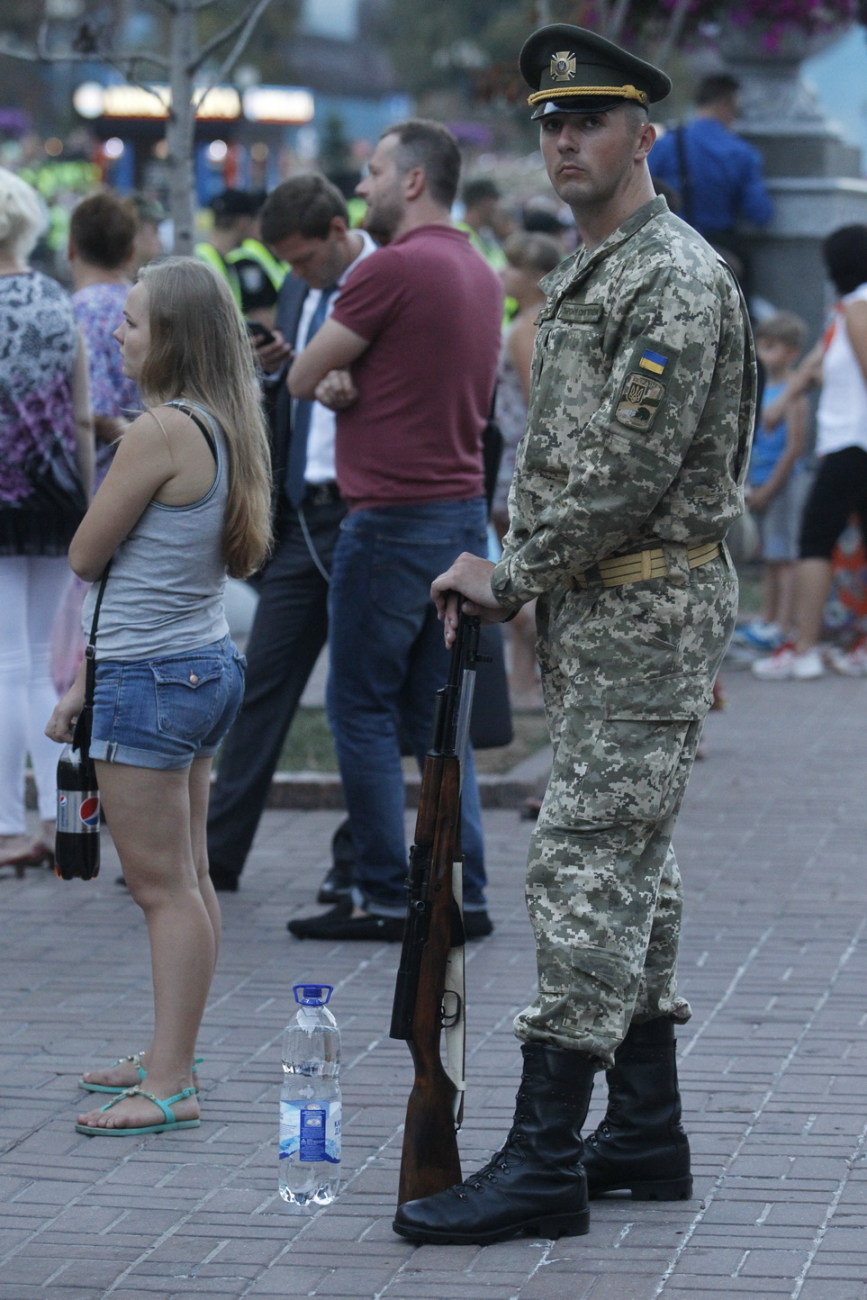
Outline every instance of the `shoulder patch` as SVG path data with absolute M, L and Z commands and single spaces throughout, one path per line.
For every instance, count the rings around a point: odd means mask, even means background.
M 655 374 L 659 375 L 663 374 L 668 363 L 668 357 L 658 352 L 648 349 L 642 353 L 638 363 L 640 368 Z
M 628 428 L 640 431 L 647 431 L 652 427 L 656 414 L 665 394 L 665 384 L 645 373 L 635 371 L 628 374 L 625 379 L 615 406 L 614 415 L 617 422 Z

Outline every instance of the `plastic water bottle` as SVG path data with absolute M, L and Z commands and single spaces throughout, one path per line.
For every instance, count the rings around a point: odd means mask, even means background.
M 57 766 L 57 810 L 55 856 L 55 873 L 64 880 L 78 878 L 89 880 L 98 874 L 100 862 L 100 800 L 94 764 L 89 757 L 83 760 L 80 751 L 66 745 L 62 750 Z
M 295 1208 L 313 1208 L 331 1203 L 338 1191 L 341 1154 L 341 1102 L 338 1078 L 340 1058 L 340 1035 L 335 1018 L 326 1005 L 333 990 L 331 985 L 299 984 L 292 988 L 299 1011 L 285 1029 L 283 1049 L 283 1082 L 280 1105 L 279 1190 L 283 1199 Z

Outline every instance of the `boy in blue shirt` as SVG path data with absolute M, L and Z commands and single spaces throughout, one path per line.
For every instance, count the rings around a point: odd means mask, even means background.
M 791 630 L 794 569 L 798 554 L 798 531 L 805 492 L 803 458 L 808 416 L 806 396 L 786 397 L 786 384 L 802 352 L 806 334 L 805 321 L 791 312 L 779 312 L 755 327 L 756 352 L 765 369 L 766 379 L 748 473 L 745 499 L 759 526 L 763 567 L 763 596 L 760 616 L 740 628 L 735 635 L 740 643 L 771 651 L 783 643 Z

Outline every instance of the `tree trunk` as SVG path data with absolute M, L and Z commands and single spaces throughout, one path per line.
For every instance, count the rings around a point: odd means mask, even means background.
M 174 253 L 192 256 L 195 242 L 194 214 L 195 210 L 194 158 L 195 112 L 193 101 L 193 79 L 198 49 L 194 8 L 191 0 L 179 0 L 172 20 L 170 85 L 171 89 L 171 106 L 166 131 L 166 138 L 169 173 L 169 208 L 174 228 Z

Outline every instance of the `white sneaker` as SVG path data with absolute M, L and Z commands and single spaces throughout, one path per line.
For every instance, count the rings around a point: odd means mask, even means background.
M 857 645 L 847 652 L 836 646 L 830 647 L 826 653 L 827 662 L 837 672 L 844 676 L 855 677 L 867 675 L 867 649 L 862 638 Z
M 753 674 L 763 680 L 810 680 L 824 676 L 825 669 L 821 654 L 814 648 L 799 654 L 790 646 L 785 646 L 769 657 L 752 663 Z

